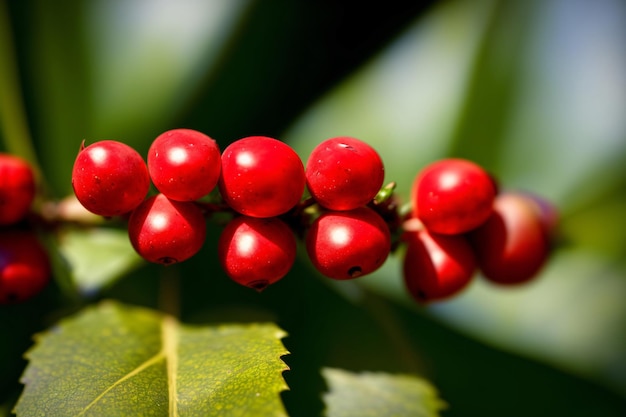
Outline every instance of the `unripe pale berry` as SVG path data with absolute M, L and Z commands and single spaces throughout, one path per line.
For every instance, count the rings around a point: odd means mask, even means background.
M 196 254 L 202 248 L 206 235 L 206 225 L 202 210 L 192 202 L 181 202 L 168 199 L 162 194 L 158 194 L 147 199 L 138 206 L 132 213 L 129 219 L 128 228 L 129 237 L 132 245 L 138 254 L 150 262 L 168 265 L 186 260 Z
M 496 192 L 495 182 L 487 172 L 480 166 L 468 160 L 451 158 L 437 161 L 425 167 L 416 177 L 413 185 L 411 199 L 415 214 L 429 231 L 442 234 L 457 234 L 469 231 L 477 227 L 487 219 L 492 211 L 492 207 Z
M 33 171 L 29 163 L 19 157 L 13 155 L 0 153 L 0 225 L 8 225 L 16 223 L 26 216 L 31 207 L 35 194 L 35 183 Z
M 367 207 L 361 207 L 350 211 L 330 211 L 322 213 L 312 224 L 305 238 L 307 252 L 312 263 L 317 270 L 327 277 L 338 280 L 344 280 L 356 278 L 374 272 L 384 263 L 390 252 L 390 231 L 383 219 L 374 211 Z
M 358 139 L 350 137 L 337 137 L 326 140 L 318 145 L 311 153 L 307 162 L 306 169 L 307 186 L 311 194 L 318 204 L 328 209 L 335 210 L 350 210 L 365 205 L 374 198 L 382 186 L 384 179 L 384 168 L 383 163 L 376 150 L 366 143 Z
M 234 281 L 240 284 L 260 291 L 284 277 L 289 271 L 295 261 L 297 244 L 294 234 L 288 226 L 278 218 L 256 218 L 245 216 L 238 216 L 228 223 L 220 236 L 218 244 L 218 254 L 221 265 L 229 277 Z
M 92 144 L 86 147 L 82 145 L 74 164 L 72 174 L 72 185 L 77 198 L 85 208 L 93 213 L 107 217 L 122 215 L 130 212 L 142 202 L 147 194 L 150 186 L 150 179 L 146 164 L 139 153 L 129 146 L 121 142 L 110 140 L 104 140 Z
M 221 157 L 219 148 L 215 140 L 198 131 L 190 129 L 174 129 L 163 133 L 156 138 L 151 145 L 148 154 L 147 163 L 150 176 L 155 187 L 170 199 L 181 201 L 194 201 L 210 193 L 217 184 L 221 168 Z
M 545 224 L 534 202 L 524 195 L 515 193 L 504 193 L 497 196 L 494 205 L 494 211 L 488 220 L 478 228 L 469 234 L 473 246 L 478 260 L 479 266 L 485 278 L 493 282 L 501 284 L 516 284 L 528 281 L 537 274 L 548 257 L 550 246 Z
M 403 269 L 404 282 L 409 292 L 416 301 L 423 303 L 446 299 L 461 292 L 471 281 L 476 270 L 476 261 L 472 249 L 464 235 L 441 235 L 431 233 L 425 230 L 405 232 L 406 252 L 404 256 Z
M 0 304 L 8 304 L 26 301 L 41 292 L 50 280 L 51 268 L 47 252 L 33 232 L 18 230 L 3 230 L 0 234 Z

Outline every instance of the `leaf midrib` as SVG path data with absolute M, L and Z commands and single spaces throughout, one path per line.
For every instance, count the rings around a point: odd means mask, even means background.
M 179 326 L 177 321 L 173 317 L 167 316 L 163 318 L 162 331 L 162 341 L 163 339 L 162 353 L 165 357 L 167 369 L 168 389 L 169 416 L 174 417 L 178 417 L 177 388 L 177 374 L 178 358 L 177 351 L 179 336 Z
M 177 398 L 177 366 L 178 364 L 177 351 L 179 336 L 179 326 L 174 318 L 167 316 L 163 318 L 161 329 L 162 341 L 161 350 L 113 383 L 89 403 L 76 417 L 82 416 L 108 393 L 116 387 L 162 360 L 166 361 L 168 385 L 168 402 L 169 406 L 168 415 L 171 417 L 178 417 Z

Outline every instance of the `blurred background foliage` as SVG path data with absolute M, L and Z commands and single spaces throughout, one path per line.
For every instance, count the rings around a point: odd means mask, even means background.
M 465 292 L 452 300 L 422 308 L 411 301 L 403 289 L 400 272 L 401 252 L 391 257 L 379 272 L 354 282 L 330 282 L 315 275 L 304 255 L 286 278 L 260 295 L 227 280 L 217 264 L 216 241 L 222 225 L 211 223 L 204 251 L 191 260 L 168 270 L 141 262 L 133 255 L 123 230 L 65 230 L 50 244 L 56 249 L 57 284 L 33 302 L 0 310 L 2 341 L 0 348 L 0 403 L 11 404 L 20 392 L 21 355 L 31 342 L 31 335 L 80 307 L 81 301 L 68 302 L 67 287 L 76 285 L 84 303 L 112 297 L 134 304 L 160 307 L 159 275 L 178 275 L 180 297 L 183 322 L 275 321 L 290 334 L 285 343 L 292 354 L 284 359 L 292 369 L 285 376 L 291 389 L 282 396 L 292 416 L 319 415 L 323 407 L 320 394 L 326 389 L 319 371 L 324 367 L 418 374 L 432 381 L 450 406 L 445 416 L 620 416 L 626 414 L 626 22 L 626 4 L 619 0 L 442 1 L 388 2 L 256 0 L 67 0 L 62 2 L 4 1 L 0 8 L 0 105 L 2 150 L 22 155 L 39 164 L 48 196 L 57 200 L 71 194 L 70 171 L 81 140 L 117 139 L 131 145 L 144 155 L 153 139 L 164 130 L 179 127 L 195 128 L 213 137 L 222 146 L 247 135 L 269 135 L 288 142 L 304 159 L 317 143 L 332 136 L 351 135 L 371 143 L 385 160 L 387 181 L 397 181 L 399 196 L 406 201 L 413 177 L 424 164 L 445 156 L 461 156 L 482 164 L 498 177 L 502 187 L 531 190 L 553 201 L 562 212 L 561 242 L 540 278 L 517 289 L 496 287 L 477 278 Z

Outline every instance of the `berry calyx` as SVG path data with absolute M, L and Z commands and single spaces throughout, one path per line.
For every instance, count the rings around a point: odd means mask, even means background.
M 406 287 L 413 298 L 420 303 L 446 299 L 460 292 L 470 283 L 476 270 L 476 261 L 472 248 L 464 235 L 444 235 L 431 233 L 425 229 L 405 233 L 404 238 L 407 246 L 403 264 L 403 274 Z
M 338 280 L 347 280 L 366 275 L 378 269 L 386 260 L 390 252 L 391 241 L 389 229 L 384 220 L 374 211 L 367 207 L 361 207 L 348 211 L 333 211 L 323 212 L 312 224 L 305 237 L 306 249 L 313 266 L 321 273 L 327 277 Z
M 131 211 L 143 201 L 149 191 L 150 179 L 146 164 L 141 156 L 135 149 L 121 142 L 110 140 L 103 140 L 85 147 L 83 143 L 74 163 L 72 174 L 72 187 L 77 198 L 86 209 L 95 214 L 108 217 L 123 215 Z
M 479 267 L 484 277 L 490 281 L 501 284 L 517 284 L 529 281 L 538 273 L 548 256 L 550 249 L 550 244 L 544 221 L 533 200 L 522 194 L 509 192 L 498 195 L 495 200 L 493 213 L 485 223 L 469 234 L 474 249 L 478 260 Z
M 284 222 L 277 218 L 255 218 L 247 216 L 238 216 L 228 223 L 220 236 L 218 244 L 218 257 L 223 269 L 232 280 L 240 284 L 260 291 L 284 277 L 290 270 L 295 260 L 296 254 L 296 240 L 292 231 Z
M 131 243 L 138 254 L 148 261 L 165 265 L 169 265 L 189 259 L 199 251 L 203 245 L 206 235 L 206 226 L 202 210 L 192 202 L 181 202 L 168 199 L 164 194 L 158 194 L 145 200 L 131 213 L 128 224 L 128 232 Z
M 236 211 L 242 214 L 253 217 L 274 217 L 285 213 L 295 206 L 301 200 L 305 185 L 305 176 L 303 164 L 296 152 L 286 144 L 278 140 L 262 136 L 251 136 L 233 142 L 222 152 L 222 170 L 218 184 L 220 192 L 225 202 Z
M 468 160 L 452 158 L 437 161 L 425 167 L 416 177 L 413 185 L 411 199 L 414 209 L 414 213 L 424 224 L 429 231 L 442 234 L 460 234 L 471 230 L 479 226 L 490 216 L 496 192 L 495 183 L 489 174 L 480 166 Z
M 34 174 L 30 164 L 21 158 L 13 155 L 0 153 L 0 225 L 10 225 L 16 223 L 24 218 L 30 209 L 35 195 L 35 185 Z
M 319 205 L 331 210 L 350 210 L 365 205 L 374 198 L 382 186 L 384 179 L 384 166 L 379 154 L 368 144 L 358 139 L 351 137 L 337 137 L 326 140 L 318 145 L 311 153 L 306 165 L 306 177 L 308 189 Z
M 190 129 L 175 129 L 164 132 L 155 139 L 149 148 L 147 162 L 149 173 L 153 183 L 159 191 L 171 199 L 181 201 L 194 201 L 210 193 L 217 184 L 221 168 L 221 157 L 219 148 L 215 140 L 198 131 Z
M 51 274 L 51 268 L 47 252 L 33 232 L 20 230 L 3 230 L 0 234 L 0 304 L 9 304 L 22 302 L 28 300 L 42 291 L 49 282 Z

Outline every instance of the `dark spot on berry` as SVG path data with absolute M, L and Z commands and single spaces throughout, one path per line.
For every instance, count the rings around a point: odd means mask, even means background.
M 263 291 L 265 289 L 269 286 L 269 281 L 267 280 L 257 280 L 249 283 L 247 286 L 259 292 Z
M 428 298 L 426 293 L 423 291 L 422 290 L 418 290 L 417 293 L 418 298 L 420 298 L 422 300 L 426 300 Z
M 11 302 L 11 303 L 19 301 L 20 297 L 19 298 L 19 294 L 11 292 L 7 294 L 7 301 Z
M 175 258 L 171 257 L 163 257 L 158 259 L 158 262 L 166 266 L 168 266 L 176 263 L 179 261 Z
M 352 266 L 348 271 L 348 273 L 351 278 L 355 278 L 361 276 L 362 274 L 362 268 L 359 266 Z

